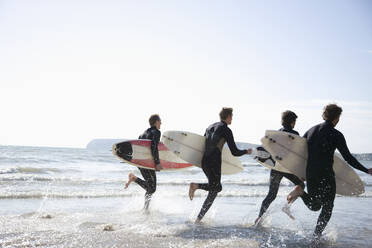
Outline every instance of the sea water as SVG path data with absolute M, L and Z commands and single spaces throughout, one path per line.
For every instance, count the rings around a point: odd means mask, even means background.
M 269 171 L 255 163 L 251 156 L 243 156 L 244 172 L 234 175 L 222 175 L 223 189 L 200 225 L 193 224 L 206 196 L 206 192 L 197 191 L 193 202 L 188 199 L 189 182 L 206 182 L 206 178 L 200 168 L 195 167 L 184 170 L 157 173 L 157 190 L 153 197 L 149 212 L 143 212 L 144 190 L 134 183 L 124 190 L 124 184 L 130 171 L 140 175 L 137 168 L 119 161 L 108 151 L 93 151 L 85 149 L 50 148 L 4 146 L 0 148 L 0 247 L 307 247 L 313 243 L 312 235 L 319 213 L 308 210 L 300 199 L 292 205 L 293 221 L 281 211 L 286 201 L 286 196 L 293 187 L 288 180 L 283 178 L 277 199 L 272 203 L 261 226 L 256 228 L 252 225 L 258 214 L 261 203 L 268 191 Z M 372 247 L 372 177 L 358 172 L 366 186 L 366 193 L 357 197 L 337 197 L 332 217 L 321 240 L 320 247 Z M 372 167 L 372 163 L 368 161 L 360 161 L 367 167 Z

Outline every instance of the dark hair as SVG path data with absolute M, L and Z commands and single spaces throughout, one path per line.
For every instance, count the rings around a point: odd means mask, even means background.
M 294 121 L 296 121 L 297 117 L 297 115 L 293 112 L 289 110 L 287 110 L 282 113 L 282 126 L 286 128 L 289 128 Z
M 226 107 L 222 108 L 222 109 L 219 114 L 221 120 L 225 120 L 230 116 L 232 116 L 233 109 L 231 108 L 224 108 Z
M 324 107 L 323 113 L 322 116 L 325 121 L 331 121 L 331 122 L 340 117 L 340 116 L 342 112 L 342 108 L 338 106 L 335 104 L 328 104 L 328 105 Z
M 154 126 L 156 121 L 160 121 L 160 116 L 158 114 L 154 114 L 150 116 L 149 121 L 150 126 Z

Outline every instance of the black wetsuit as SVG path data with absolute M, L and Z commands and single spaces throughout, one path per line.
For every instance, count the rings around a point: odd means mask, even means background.
M 274 169 L 272 169 L 270 173 L 270 182 L 269 191 L 265 199 L 263 200 L 260 211 L 259 216 L 260 217 L 264 214 L 269 207 L 270 205 L 275 199 L 277 195 L 281 180 L 284 176 L 286 178 L 296 185 L 299 185 L 304 189 L 305 186 L 303 181 L 295 175 L 288 173 L 281 172 Z M 282 128 L 278 130 L 280 131 L 287 132 L 299 135 L 299 133 L 291 128 L 287 127 L 289 128 Z
M 142 168 L 138 168 L 140 171 L 142 175 L 144 180 L 141 179 L 137 177 L 136 181 L 135 182 L 140 185 L 140 186 L 146 190 L 145 197 L 145 202 L 144 209 L 148 209 L 152 194 L 156 191 L 156 175 L 155 170 L 151 170 Z M 140 137 L 139 135 L 139 139 L 147 139 L 151 140 L 151 150 L 154 160 L 155 165 L 160 163 L 159 157 L 158 144 L 160 140 L 161 134 L 161 132 L 155 127 L 151 127 L 146 130 Z
M 246 154 L 246 150 L 242 150 L 238 149 L 235 143 L 232 132 L 225 122 L 221 121 L 213 124 L 207 128 L 205 134 L 206 140 L 205 151 L 202 160 L 202 169 L 208 179 L 208 184 L 198 184 L 199 189 L 209 191 L 208 195 L 206 199 L 198 216 L 198 219 L 201 220 L 209 209 L 217 195 L 222 189 L 221 180 L 221 151 L 226 141 L 231 152 L 234 156 L 241 156 Z
M 322 209 L 318 219 L 314 234 L 318 236 L 321 235 L 331 217 L 333 208 L 336 191 L 336 187 L 335 174 L 333 168 L 333 160 L 335 149 L 338 149 L 344 159 L 353 167 L 364 172 L 368 173 L 368 169 L 359 163 L 351 154 L 348 148 L 344 137 L 342 133 L 335 129 L 331 122 L 327 121 L 315 126 L 306 132 L 304 136 L 307 140 L 308 146 L 308 159 L 306 172 L 308 193 L 304 193 L 302 199 L 309 209 L 316 211 Z

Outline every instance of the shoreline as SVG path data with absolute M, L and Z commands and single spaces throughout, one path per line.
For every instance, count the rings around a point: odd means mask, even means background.
M 299 199 L 291 210 L 297 220 L 292 221 L 280 210 L 285 201 L 285 197 L 278 197 L 271 206 L 262 227 L 257 228 L 252 226 L 254 220 L 258 212 L 262 197 L 251 198 L 251 202 L 245 198 L 217 198 L 215 203 L 206 217 L 202 225 L 194 225 L 193 221 L 204 199 L 196 199 L 192 202 L 185 198 L 180 197 L 176 199 L 153 199 L 149 214 L 142 213 L 143 197 L 136 197 L 129 200 L 121 198 L 93 199 L 46 200 L 31 203 L 28 199 L 14 204 L 20 206 L 19 213 L 0 215 L 0 244 L 4 247 L 25 247 L 29 246 L 54 247 L 149 247 L 212 247 L 238 247 L 302 247 L 312 243 L 312 233 L 319 212 L 310 212 Z M 327 228 L 322 242 L 327 246 L 336 247 L 364 247 L 372 242 L 371 234 L 372 230 L 369 224 L 372 220 L 368 210 L 372 202 L 372 198 L 360 198 L 357 202 L 351 197 L 343 197 L 336 200 L 333 218 Z M 30 209 L 22 208 L 21 202 Z M 6 203 L 0 200 L 0 204 Z

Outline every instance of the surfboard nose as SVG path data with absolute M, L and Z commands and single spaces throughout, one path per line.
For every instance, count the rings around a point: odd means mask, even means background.
M 114 154 L 128 161 L 131 161 L 132 159 L 133 151 L 132 144 L 129 142 L 122 142 L 113 145 L 113 149 L 112 150 Z

